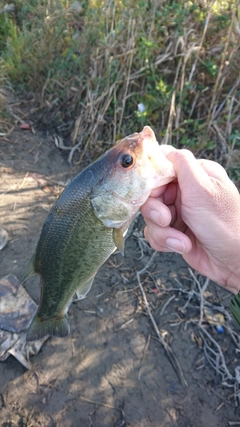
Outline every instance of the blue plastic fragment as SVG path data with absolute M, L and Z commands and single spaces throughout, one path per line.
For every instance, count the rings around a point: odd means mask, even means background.
M 222 325 L 217 325 L 216 328 L 217 332 L 221 334 L 224 333 L 224 329 Z

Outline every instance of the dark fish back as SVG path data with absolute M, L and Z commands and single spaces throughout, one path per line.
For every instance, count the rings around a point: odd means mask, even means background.
M 38 314 L 46 318 L 52 316 L 54 312 L 58 314 L 65 309 L 68 302 L 76 291 L 79 284 L 93 275 L 114 250 L 115 246 L 112 236 L 112 229 L 108 229 L 101 221 L 97 219 L 94 213 L 89 196 L 94 186 L 101 178 L 99 171 L 93 171 L 91 165 L 86 169 L 71 182 L 56 202 L 44 224 L 40 238 L 37 246 L 35 260 L 35 271 L 41 276 L 42 284 L 42 288 L 41 301 Z

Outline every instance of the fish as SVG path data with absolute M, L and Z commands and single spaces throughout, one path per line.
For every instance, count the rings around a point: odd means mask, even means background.
M 152 190 L 173 180 L 176 175 L 172 164 L 165 156 L 161 147 L 158 143 L 151 127 L 145 126 L 141 132 L 132 134 L 119 141 L 99 158 L 84 169 L 69 183 L 56 201 L 44 223 L 36 249 L 26 269 L 23 281 L 36 272 L 40 276 L 41 288 L 40 303 L 37 311 L 27 331 L 26 340 L 31 341 L 38 340 L 46 336 L 65 337 L 70 333 L 70 325 L 68 319 L 68 309 L 75 295 L 82 300 L 89 292 L 98 270 L 117 248 L 124 255 L 124 238 L 128 229 L 136 214 L 148 198 Z
M 230 304 L 230 310 L 236 323 L 239 328 L 240 326 L 240 292 L 237 293 L 239 294 L 237 294 L 231 299 Z

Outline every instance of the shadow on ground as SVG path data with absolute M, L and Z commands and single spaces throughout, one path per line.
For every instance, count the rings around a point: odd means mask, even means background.
M 213 369 L 206 361 L 195 325 L 191 322 L 198 313 L 193 301 L 184 309 L 188 297 L 176 292 L 169 302 L 170 292 L 177 280 L 187 287 L 191 281 L 187 267 L 180 256 L 169 254 L 157 254 L 148 272 L 141 277 L 150 306 L 158 327 L 173 351 L 180 364 L 188 386 L 183 387 L 162 346 L 157 339 L 146 310 L 136 277 L 136 271 L 142 269 L 149 260 L 152 252 L 150 248 L 143 248 L 138 241 L 142 237 L 143 223 L 141 218 L 135 222 L 132 237 L 127 239 L 125 259 L 116 252 L 99 271 L 92 289 L 85 300 L 72 303 L 69 312 L 71 334 L 65 339 L 52 338 L 47 341 L 38 355 L 32 358 L 32 370 L 28 371 L 11 357 L 0 364 L 0 427 L 7 427 L 77 427 L 175 427 L 228 426 L 230 421 L 239 420 L 234 401 L 229 398 L 230 392 L 223 385 Z M 7 229 L 10 238 L 7 246 L 0 254 L 0 273 L 2 277 L 12 272 L 19 278 L 34 250 L 44 220 L 52 204 L 62 189 L 62 184 L 79 171 L 71 172 L 67 163 L 51 140 L 35 135 L 15 132 L 14 145 L 0 141 L 0 200 L 1 224 Z M 226 357 L 230 360 L 229 369 L 233 370 L 237 362 L 235 348 L 228 335 L 224 334 L 220 337 L 212 326 L 212 333 L 220 343 Z M 212 284 L 209 289 L 215 299 L 228 306 L 229 295 Z M 29 292 L 37 301 L 39 295 L 38 278 L 34 275 L 25 285 Z

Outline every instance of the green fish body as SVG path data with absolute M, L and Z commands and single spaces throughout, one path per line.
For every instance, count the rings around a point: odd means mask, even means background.
M 81 300 L 89 291 L 97 271 L 117 247 L 123 252 L 124 246 L 124 236 L 131 222 L 141 205 L 145 202 L 153 188 L 171 181 L 175 175 L 171 164 L 161 153 L 153 132 L 150 127 L 145 127 L 141 133 L 137 133 L 125 138 L 79 174 L 69 183 L 52 208 L 43 226 L 36 250 L 27 268 L 24 279 L 37 272 L 41 279 L 41 295 L 39 308 L 27 332 L 27 341 L 36 340 L 48 335 L 64 337 L 69 334 L 70 330 L 67 314 L 68 308 L 75 293 Z M 161 158 L 161 162 L 156 162 L 156 152 Z M 143 153 L 143 148 L 148 141 L 149 147 Z M 152 150 L 152 156 L 147 152 Z
M 239 292 L 231 299 L 230 306 L 230 310 L 238 327 L 240 327 L 240 292 Z

